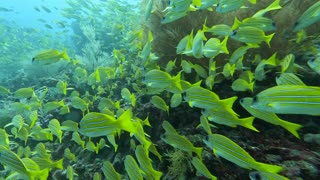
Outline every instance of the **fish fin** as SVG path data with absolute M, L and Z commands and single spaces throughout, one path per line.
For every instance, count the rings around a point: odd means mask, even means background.
M 231 108 L 231 110 L 234 103 L 237 99 L 239 97 L 236 96 L 234 96 L 229 98 L 221 100 L 220 101 L 226 106 L 224 107 Z
M 67 53 L 65 48 L 61 55 L 62 58 L 68 61 L 70 60 L 69 55 L 68 57 Z
M 132 111 L 133 110 L 129 109 L 127 110 L 123 113 L 121 115 L 117 120 L 117 122 L 118 128 L 119 128 L 128 132 L 132 133 L 136 133 L 136 128 L 134 124 L 133 124 L 131 120 L 132 116 Z
M 267 36 L 265 36 L 265 41 L 269 47 L 271 47 L 270 44 L 270 42 L 275 34 L 276 33 L 273 33 Z
M 259 162 L 255 162 L 255 169 L 259 171 L 261 171 L 273 173 L 277 173 L 283 170 L 284 169 L 280 166 L 269 164 Z
M 200 159 L 202 159 L 202 154 L 203 148 L 201 147 L 196 147 L 195 146 L 194 151 L 197 155 L 199 158 Z
M 61 159 L 56 162 L 55 161 L 55 166 L 57 169 L 61 169 L 62 171 L 63 167 L 63 162 L 64 158 Z
M 280 125 L 287 130 L 292 134 L 299 139 L 300 139 L 300 137 L 297 131 L 298 130 L 303 127 L 303 126 L 299 124 L 293 123 L 286 121 L 282 121 L 282 123 Z
M 259 132 L 259 130 L 258 130 L 252 125 L 253 121 L 255 118 L 256 117 L 249 117 L 247 118 L 243 118 L 238 120 L 241 121 L 241 124 L 238 125 L 240 125 L 247 128 L 257 132 Z

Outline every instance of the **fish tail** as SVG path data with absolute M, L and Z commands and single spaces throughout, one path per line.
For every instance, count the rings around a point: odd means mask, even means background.
M 117 122 L 117 124 L 118 128 L 131 133 L 136 133 L 136 131 L 137 131 L 135 126 L 134 125 L 131 120 L 132 116 L 132 111 L 133 110 L 129 109 L 127 110 L 118 118 L 116 122 Z
M 236 17 L 235 16 L 234 22 L 232 26 L 232 28 L 233 30 L 238 29 L 241 23 L 241 21 Z
M 299 124 L 293 123 L 287 121 L 283 121 L 281 124 L 281 126 L 287 130 L 292 134 L 299 139 L 300 139 L 300 137 L 297 131 L 298 130 L 303 127 L 303 126 Z
M 252 4 L 256 4 L 256 0 L 247 0 Z
M 197 155 L 199 158 L 200 159 L 202 159 L 202 154 L 203 148 L 201 147 L 196 147 L 195 146 L 194 151 Z
M 227 45 L 228 37 L 227 35 L 221 43 L 221 46 L 222 50 L 225 54 L 229 54 L 229 52 L 227 48 Z
M 246 118 L 243 118 L 238 120 L 242 122 L 240 125 L 247 128 L 257 132 L 259 132 L 259 130 L 258 130 L 252 125 L 253 121 L 255 118 L 256 117 L 250 117 Z
M 70 60 L 69 55 L 68 57 L 67 53 L 65 48 L 61 55 L 62 58 L 68 61 Z
M 267 36 L 265 36 L 265 41 L 269 47 L 271 47 L 270 44 L 270 42 L 275 34 L 276 33 L 273 33 Z
M 177 75 L 172 78 L 171 81 L 173 83 L 171 83 L 173 87 L 173 89 L 174 89 L 178 90 L 182 92 L 183 91 L 181 85 L 181 70 Z
M 55 167 L 58 169 L 63 169 L 63 162 L 64 158 L 61 159 L 56 162 L 55 163 Z
M 277 173 L 283 170 L 284 169 L 280 166 L 269 164 L 258 162 L 257 163 L 256 161 L 255 166 L 254 168 L 259 171 L 261 171 L 273 173 Z

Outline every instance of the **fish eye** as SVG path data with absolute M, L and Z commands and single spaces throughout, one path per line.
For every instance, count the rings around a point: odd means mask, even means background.
M 242 99 L 240 99 L 240 103 L 243 103 L 244 100 Z
M 300 23 L 297 22 L 295 22 L 294 27 L 295 27 Z
M 274 26 L 275 28 L 276 24 L 275 22 L 274 22 L 272 22 L 272 26 Z
M 235 36 L 237 33 L 236 29 L 235 31 L 234 29 L 231 36 Z
M 311 61 L 312 63 L 315 61 L 315 57 L 314 57 L 310 59 L 310 63 Z
M 218 7 L 220 6 L 220 3 L 219 3 L 215 6 Z
M 258 101 L 258 100 L 257 96 L 254 96 L 253 99 L 252 103 L 254 103 Z

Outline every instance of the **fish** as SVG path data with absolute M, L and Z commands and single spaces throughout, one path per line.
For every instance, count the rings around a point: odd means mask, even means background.
M 296 32 L 301 30 L 319 21 L 320 21 L 320 3 L 319 1 L 315 3 L 310 7 L 299 17 L 294 25 L 293 32 Z
M 265 15 L 265 13 L 269 12 L 270 11 L 277 10 L 282 8 L 280 5 L 280 0 L 275 0 L 275 1 L 265 8 L 258 11 L 252 16 L 253 18 L 256 17 L 261 17 Z
M 0 145 L 5 147 L 8 148 L 9 148 L 9 142 L 10 144 L 9 136 L 6 131 L 5 129 L 1 129 L 0 127 Z
M 162 135 L 161 138 L 165 143 L 173 147 L 190 153 L 193 152 L 201 159 L 202 159 L 202 154 L 203 148 L 201 147 L 196 147 L 191 143 L 189 139 L 188 139 L 184 136 L 177 134 L 170 133 L 166 133 Z
M 274 165 L 258 162 L 247 152 L 242 148 L 230 139 L 225 136 L 218 134 L 211 134 L 210 136 L 209 134 L 207 140 L 204 140 L 204 142 L 208 147 L 212 149 L 214 153 L 217 157 L 221 157 L 243 168 L 251 170 L 251 169 L 255 169 L 255 170 L 268 172 L 275 173 L 281 172 L 283 168 L 280 166 Z
M 121 95 L 123 99 L 124 98 L 126 101 L 130 102 L 130 103 L 134 108 L 136 104 L 136 98 L 134 94 L 130 92 L 127 88 L 123 88 L 121 91 Z
M 119 130 L 123 130 L 132 133 L 136 133 L 135 123 L 134 125 L 132 121 L 131 122 L 132 114 L 132 110 L 128 109 L 118 118 L 116 119 L 115 117 L 104 114 L 103 113 L 91 112 L 87 114 L 81 119 L 80 124 L 79 132 L 83 135 L 90 137 L 94 137 L 105 136 L 112 134 Z
M 236 64 L 232 64 L 232 66 L 230 63 L 226 63 L 223 68 L 222 75 L 223 73 L 224 77 L 229 78 L 233 77 L 234 72 L 235 74 L 236 68 Z
M 10 90 L 2 86 L 0 86 L 0 96 L 4 96 L 9 94 L 10 92 Z
M 143 176 L 144 172 L 140 169 L 136 161 L 131 155 L 127 155 L 125 158 L 124 162 L 125 168 L 126 171 L 130 179 L 141 180 L 143 180 Z
M 246 91 L 250 90 L 248 91 L 253 92 L 253 90 L 255 82 L 249 82 L 243 79 L 239 78 L 237 79 L 234 81 L 233 80 L 232 87 L 231 85 L 232 90 L 237 91 Z
M 79 128 L 78 125 L 78 123 L 74 121 L 70 120 L 66 120 L 62 122 L 61 130 L 66 131 L 70 131 L 77 132 Z
M 201 127 L 205 130 L 207 134 L 212 134 L 211 127 L 213 127 L 217 128 L 217 127 L 209 123 L 207 117 L 205 115 L 201 115 L 200 118 L 200 124 L 195 128 L 199 128 Z
M 57 92 L 61 94 L 66 95 L 67 93 L 67 82 L 65 81 L 59 80 L 56 85 Z
M 152 11 L 153 6 L 154 2 L 154 0 L 149 0 L 147 6 L 146 7 L 145 20 L 148 20 Z
M 253 99 L 248 97 L 246 98 L 242 98 L 240 101 L 241 106 L 245 109 L 253 116 L 260 119 L 272 124 L 281 126 L 282 127 L 288 131 L 296 137 L 300 139 L 300 137 L 297 131 L 304 126 L 294 123 L 289 122 L 279 118 L 276 114 L 271 112 L 267 112 L 262 110 L 252 108 L 251 106 Z
M 21 88 L 17 90 L 14 92 L 15 99 L 16 98 L 21 99 L 34 97 L 35 95 L 33 88 Z
M 62 138 L 63 132 L 62 132 L 60 123 L 57 119 L 54 119 L 50 120 L 48 127 L 50 129 L 51 133 L 55 135 L 58 139 L 60 144 L 62 143 Z
M 275 86 L 267 89 L 261 92 L 254 97 L 253 96 L 253 101 L 251 105 L 252 108 L 274 113 L 279 114 L 303 114 L 308 115 L 319 116 L 320 114 L 319 107 L 320 109 L 320 87 L 312 86 L 290 85 L 283 85 L 279 86 Z
M 232 35 L 233 32 L 231 27 L 225 24 L 218 24 L 214 25 L 211 27 L 210 28 L 206 26 L 206 25 L 204 22 L 203 28 L 203 32 L 208 32 L 214 34 L 212 35 L 220 36 L 224 37 Z
M 201 3 L 201 7 L 200 5 L 199 10 L 208 9 L 210 11 L 212 11 L 212 7 L 216 5 L 217 3 L 218 5 L 219 0 L 202 0 Z
M 28 178 L 33 179 L 36 177 L 40 177 L 38 175 L 42 173 L 39 171 L 33 171 L 29 170 L 17 154 L 13 152 L 9 149 L 4 146 L 0 145 L 0 163 L 6 166 L 6 168 L 7 168 L 24 176 L 24 178 Z
M 203 31 L 202 30 L 198 30 L 193 40 L 192 45 L 192 54 L 195 58 L 199 59 L 203 57 L 202 48 L 203 50 L 203 43 L 204 45 L 203 41 L 208 39 L 205 36 Z
M 31 133 L 28 135 L 34 139 L 40 141 L 46 141 L 50 140 L 51 141 L 53 140 L 53 136 L 49 130 L 50 129 L 42 129 L 41 126 L 37 125 L 36 125 L 31 129 Z
M 182 102 L 182 95 L 180 94 L 173 94 L 170 100 L 170 107 L 174 108 L 179 106 Z
M 72 153 L 70 149 L 68 148 L 67 147 L 64 151 L 64 157 L 70 160 L 71 161 L 75 161 L 76 159 L 76 155 Z
M 176 58 L 175 60 L 170 60 L 167 64 L 165 70 L 165 71 L 169 73 L 177 66 L 175 66 L 176 62 Z
M 79 97 L 76 96 L 71 98 L 71 103 L 72 107 L 73 107 L 82 111 L 83 112 L 87 111 L 88 113 L 89 111 L 89 105 L 86 101 Z
M 255 172 L 250 172 L 249 174 L 250 180 L 289 180 L 289 178 L 287 178 L 278 174 L 268 172 L 258 171 L 253 171 Z
M 276 77 L 276 81 L 277 85 L 305 85 L 303 81 L 297 76 L 293 73 L 281 73 L 280 75 Z
M 63 168 L 63 164 L 64 158 L 61 158 L 61 159 L 57 161 L 53 161 L 50 159 L 43 158 L 37 157 L 32 157 L 32 160 L 36 162 L 39 166 L 41 170 L 43 169 L 50 168 L 48 169 L 56 168 L 62 170 Z
M 276 29 L 276 25 L 272 19 L 264 17 L 251 17 L 249 18 L 244 19 L 241 23 L 236 17 L 234 23 L 232 27 L 234 29 L 238 29 L 236 28 L 248 26 L 255 27 L 261 29 L 265 32 L 271 31 L 275 31 Z
M 117 180 L 121 180 L 121 175 L 115 170 L 113 166 L 110 162 L 106 160 L 106 161 L 103 162 L 103 167 L 102 165 L 101 169 L 103 173 L 107 180 L 108 179 Z
M 166 133 L 167 134 L 178 134 L 178 133 L 175 129 L 168 121 L 164 120 L 162 123 L 162 126 Z
M 203 78 L 207 78 L 208 75 L 207 70 L 200 65 L 198 64 L 193 64 L 192 67 L 195 71 L 197 74 L 198 75 Z
M 187 101 L 190 107 L 195 107 L 205 109 L 226 109 L 226 110 L 236 114 L 232 109 L 233 104 L 234 102 L 237 98 L 236 96 L 226 99 L 220 100 L 219 96 L 213 92 L 207 89 L 200 87 L 195 86 L 186 90 L 186 95 L 184 99 Z
M 243 58 L 243 57 L 247 52 L 249 49 L 253 48 L 257 48 L 260 46 L 256 45 L 248 45 L 246 46 L 242 46 L 236 49 L 232 54 L 229 60 L 229 62 L 231 65 L 236 64 L 239 59 Z
M 74 178 L 74 176 L 78 176 L 79 175 L 75 173 L 73 167 L 69 165 L 68 167 L 67 165 L 66 175 L 69 180 L 73 180 Z
M 60 107 L 61 107 L 65 106 L 64 101 L 65 100 L 62 100 L 58 102 L 56 101 L 49 102 L 43 105 L 43 109 L 45 113 L 51 112 L 52 111 Z
M 212 180 L 217 180 L 217 177 L 213 176 L 209 170 L 207 168 L 203 162 L 199 158 L 195 157 L 193 157 L 191 161 L 192 165 L 196 168 L 197 172 L 198 172 L 202 175 Z
M 281 69 L 281 73 L 287 72 L 285 73 L 291 73 L 295 72 L 294 62 L 295 58 L 296 57 L 292 54 L 289 54 L 287 55 L 282 59 L 280 63 Z
M 275 33 L 273 33 L 269 35 L 265 35 L 265 33 L 263 30 L 256 27 L 248 26 L 243 26 L 245 27 L 240 27 L 236 30 L 234 30 L 232 36 L 230 37 L 241 42 L 249 44 L 260 44 L 261 42 L 265 42 L 270 48 L 270 42 L 272 39 Z
M 42 143 L 38 143 L 34 149 L 34 150 L 32 154 L 42 158 L 49 159 L 51 158 L 51 154 L 48 154 L 52 151 L 47 150 L 45 145 Z
M 217 3 L 216 11 L 220 13 L 225 13 L 237 10 L 241 8 L 244 4 L 245 0 L 236 0 L 238 1 L 230 0 L 220 0 L 218 4 Z
M 83 150 L 85 147 L 85 141 L 82 140 L 79 133 L 76 131 L 72 133 L 72 139 L 71 140 L 75 142 L 82 147 Z
M 148 177 L 153 177 L 153 179 L 158 180 L 160 180 L 163 173 L 154 169 L 152 164 L 152 160 L 150 159 L 146 153 L 146 151 L 142 145 L 138 145 L 135 150 L 135 155 L 140 165 L 141 170 L 145 173 L 144 176 L 150 178 Z
M 46 23 L 44 26 L 48 29 L 52 29 L 54 28 L 50 25 Z
M 169 107 L 164 100 L 160 97 L 156 95 L 155 95 L 153 96 L 152 96 L 150 101 L 155 107 L 164 111 L 168 113 L 169 116 Z
M 311 58 L 310 61 L 309 59 L 307 63 L 310 68 L 318 74 L 320 75 L 320 57 L 314 57 L 316 58 Z
M 202 49 L 202 52 L 205 57 L 212 59 L 218 55 L 222 53 L 227 54 L 229 54 L 229 51 L 227 47 L 228 36 L 226 36 L 223 41 L 221 41 L 217 38 L 211 38 L 207 41 Z
M 173 93 L 180 93 L 182 92 L 182 88 L 180 82 L 181 73 L 179 73 L 175 76 L 173 77 L 168 73 L 167 72 L 155 69 L 148 71 L 145 75 L 145 80 L 143 81 L 144 85 L 145 83 L 148 87 L 155 88 L 162 90 L 166 90 Z
M 223 109 L 220 109 L 214 110 L 207 109 L 201 113 L 210 120 L 209 121 L 217 123 L 217 124 L 221 124 L 226 125 L 232 127 L 236 127 L 239 125 L 254 131 L 259 132 L 253 125 L 253 120 L 256 118 L 252 117 L 242 118 L 240 119 L 235 112 L 231 112 Z
M 68 55 L 67 56 L 66 48 L 65 50 L 61 52 L 57 50 L 51 49 L 52 50 L 48 50 L 41 52 L 33 57 L 32 60 L 33 63 L 44 63 L 42 64 L 47 65 L 60 61 L 60 59 L 64 59 L 68 61 L 70 61 L 70 59 Z
M 51 13 L 51 10 L 48 8 L 44 6 L 42 6 L 40 7 L 48 13 Z

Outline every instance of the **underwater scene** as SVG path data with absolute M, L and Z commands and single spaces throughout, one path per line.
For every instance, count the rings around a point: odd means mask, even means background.
M 206 180 L 320 180 L 320 0 L 314 0 L 27 0 L 1 0 L 0 7 L 0 180 L 101 180 Z

